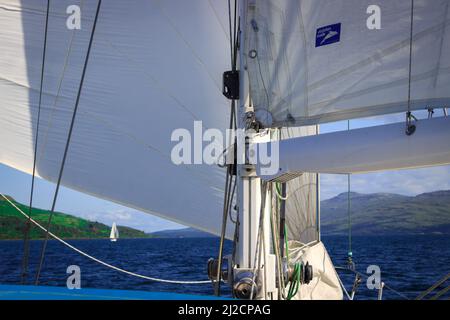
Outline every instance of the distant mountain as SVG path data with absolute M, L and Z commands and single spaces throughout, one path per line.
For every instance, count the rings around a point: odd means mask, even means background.
M 384 193 L 366 194 L 350 193 L 352 230 L 352 235 L 397 235 L 402 234 L 406 235 L 421 234 L 450 234 L 450 190 L 426 193 L 411 197 L 396 194 Z M 348 234 L 348 211 L 347 192 L 330 199 L 321 202 L 321 225 L 323 234 Z
M 385 193 L 362 194 L 354 192 L 350 194 L 351 205 L 352 235 L 402 235 L 425 234 L 450 234 L 450 190 L 422 194 L 412 197 L 397 194 Z M 343 193 L 335 197 L 321 202 L 321 222 L 323 235 L 346 235 L 348 231 L 348 210 L 347 193 Z M 173 238 L 215 237 L 207 233 L 190 228 L 175 230 L 168 230 L 152 233 L 154 237 Z
M 50 231 L 65 239 L 96 238 L 109 238 L 111 227 L 101 223 L 90 221 L 59 212 L 55 212 L 53 216 L 52 223 Z M 23 235 L 26 218 L 21 214 L 4 199 L 0 196 L 0 239 L 23 239 Z M 128 227 L 118 226 L 120 238 L 147 238 L 151 236 L 141 231 Z M 47 223 L 49 211 L 35 208 L 32 209 L 32 218 L 41 224 L 45 226 Z M 40 229 L 33 225 L 31 229 L 30 235 L 32 239 L 41 239 L 45 237 L 45 233 Z M 6 197 L 14 202 L 18 207 L 26 213 L 28 213 L 29 207 L 17 202 L 11 197 Z
M 159 238 L 198 238 L 215 237 L 215 236 L 208 233 L 191 228 L 182 228 L 184 229 L 169 230 L 165 230 L 152 233 L 150 234 L 154 237 Z
M 397 194 L 385 193 L 364 194 L 350 193 L 351 207 L 352 234 L 356 236 L 361 235 L 403 235 L 426 234 L 450 234 L 450 190 L 426 193 L 411 197 Z M 95 222 L 89 221 L 59 212 L 55 212 L 51 230 L 64 238 L 109 238 L 110 226 Z M 343 193 L 335 197 L 321 202 L 321 223 L 323 235 L 344 235 L 348 233 L 347 193 Z M 25 218 L 21 215 L 2 198 L 0 198 L 0 239 L 22 239 Z M 150 237 L 165 238 L 192 238 L 215 237 L 210 234 L 190 228 L 160 231 L 149 234 L 131 228 L 118 226 L 121 238 L 146 238 Z M 33 218 L 42 224 L 46 223 L 49 214 L 48 210 L 33 209 Z M 42 238 L 44 232 L 34 227 L 31 233 L 33 239 Z M 24 212 L 28 212 L 28 206 L 16 203 Z

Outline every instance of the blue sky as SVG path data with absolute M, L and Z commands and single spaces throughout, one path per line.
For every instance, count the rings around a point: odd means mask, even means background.
M 93 197 L 62 187 L 60 190 L 56 210 L 71 214 L 91 220 L 105 223 L 109 225 L 114 221 L 120 225 L 125 225 L 149 232 L 166 229 L 173 229 L 182 228 L 183 226 L 145 213 Z M 415 195 L 426 192 L 450 189 L 450 166 L 444 166 L 422 169 L 384 172 L 367 174 L 355 175 L 351 178 L 352 191 L 364 193 L 385 192 L 409 195 Z M 31 177 L 28 175 L 0 164 L 0 192 L 13 196 L 18 201 L 26 204 L 29 200 Z M 327 199 L 347 191 L 347 175 L 321 175 L 321 199 Z M 55 186 L 51 183 L 38 179 L 35 186 L 35 206 L 42 208 L 50 208 Z M 359 120 L 352 120 L 350 124 L 351 128 L 363 127 L 383 124 L 387 123 L 404 121 L 404 114 L 400 114 Z M 321 133 L 343 130 L 347 130 L 347 121 L 321 125 Z M 414 113 L 420 118 L 426 117 L 426 113 Z

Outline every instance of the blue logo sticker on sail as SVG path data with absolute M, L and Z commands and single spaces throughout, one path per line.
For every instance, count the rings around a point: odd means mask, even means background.
M 341 23 L 337 23 L 337 24 L 330 25 L 322 27 L 317 29 L 316 34 L 316 47 L 324 46 L 327 45 L 338 42 L 340 41 L 341 27 Z

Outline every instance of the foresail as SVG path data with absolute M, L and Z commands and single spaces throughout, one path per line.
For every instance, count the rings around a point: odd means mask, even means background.
M 406 111 L 408 107 L 408 95 L 411 91 L 410 110 L 437 108 L 450 105 L 450 0 L 414 0 L 412 49 L 410 54 L 412 0 L 380 0 L 375 3 L 370 0 L 246 0 L 247 23 L 245 29 L 245 63 L 249 73 L 251 97 L 259 119 L 265 126 L 296 126 L 336 121 Z
M 101 7 L 73 133 L 62 180 L 63 185 L 76 190 L 125 205 L 212 233 L 219 234 L 223 200 L 224 170 L 215 165 L 175 165 L 171 159 L 171 151 L 176 142 L 171 142 L 171 133 L 181 127 L 193 132 L 194 120 L 202 121 L 203 128 L 215 128 L 223 130 L 227 127 L 230 109 L 227 101 L 221 94 L 222 71 L 229 69 L 229 42 L 227 32 L 227 1 L 182 0 L 162 1 L 122 1 L 104 0 Z M 37 117 L 46 6 L 47 0 L 0 0 L 0 162 L 28 173 L 32 172 L 35 135 L 37 131 Z M 41 114 L 37 152 L 37 175 L 49 181 L 56 181 L 60 167 L 97 5 L 97 1 L 51 0 Z M 81 29 L 70 29 L 72 11 L 66 11 L 71 4 L 81 7 Z M 230 225 L 229 238 L 233 234 Z

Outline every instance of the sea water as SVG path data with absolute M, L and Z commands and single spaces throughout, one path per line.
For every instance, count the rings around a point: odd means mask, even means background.
M 368 276 L 367 269 L 370 265 L 378 266 L 381 271 L 381 281 L 385 282 L 390 289 L 384 288 L 383 299 L 413 299 L 445 275 L 450 273 L 450 236 L 438 235 L 428 236 L 354 237 L 351 244 L 356 270 Z M 176 239 L 120 239 L 114 243 L 107 240 L 69 240 L 68 242 L 93 256 L 123 269 L 157 278 L 181 280 L 206 280 L 206 262 L 211 257 L 216 257 L 219 244 L 217 238 L 178 238 Z M 52 286 L 65 286 L 68 275 L 67 268 L 71 265 L 79 265 L 81 273 L 81 287 L 86 288 L 97 288 L 158 291 L 206 295 L 210 295 L 214 292 L 211 284 L 189 285 L 163 284 L 133 277 L 110 269 L 79 255 L 56 241 L 50 241 L 47 248 L 44 267 L 41 274 L 40 284 Z M 23 241 L 0 241 L 0 284 L 20 284 L 23 249 Z M 347 266 L 348 241 L 347 237 L 335 236 L 324 236 L 323 240 L 326 245 L 335 265 L 343 267 Z M 43 241 L 31 241 L 30 260 L 28 283 L 32 285 Z M 364 278 L 356 294 L 356 299 L 376 299 L 378 294 L 377 290 L 369 290 Z M 352 273 L 338 270 L 345 285 L 350 291 L 355 277 Z M 227 285 L 223 285 L 223 294 L 230 297 L 230 290 Z M 231 241 L 225 244 L 225 252 L 230 253 L 232 249 Z

